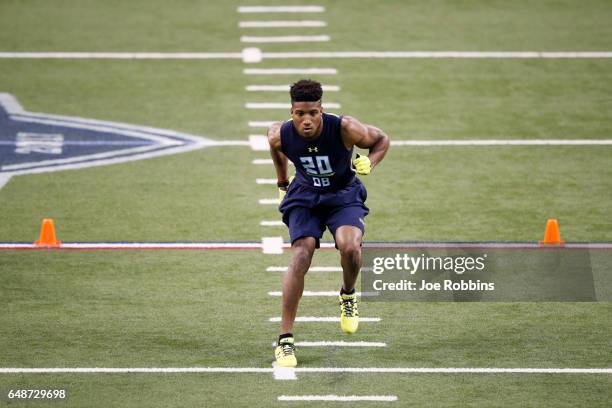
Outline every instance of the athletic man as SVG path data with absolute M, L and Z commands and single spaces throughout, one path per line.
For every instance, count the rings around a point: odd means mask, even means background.
M 283 215 L 283 222 L 288 226 L 292 245 L 292 261 L 283 278 L 282 289 L 283 295 L 280 334 L 275 353 L 276 362 L 282 366 L 293 367 L 297 365 L 293 334 L 293 326 L 304 285 L 304 277 L 310 266 L 313 254 L 326 227 L 331 231 L 340 254 L 343 273 L 343 282 L 339 296 L 341 315 L 341 329 L 346 333 L 355 333 L 358 327 L 357 297 L 355 291 L 355 283 L 362 264 L 361 243 L 365 225 L 364 219 L 369 211 L 364 203 L 367 196 L 366 189 L 354 174 L 367 175 L 384 158 L 389 146 L 389 139 L 381 130 L 373 126 L 363 124 L 354 118 L 323 113 L 321 83 L 310 80 L 300 80 L 291 86 L 291 120 L 275 123 L 268 129 L 268 139 L 272 158 L 275 166 L 281 203 L 279 209 Z M 358 156 L 352 161 L 352 154 L 354 145 L 369 150 L 368 156 Z M 295 164 L 296 174 L 292 181 L 288 176 L 288 159 Z

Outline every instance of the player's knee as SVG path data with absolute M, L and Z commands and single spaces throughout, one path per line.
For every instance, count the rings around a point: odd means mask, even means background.
M 308 268 L 310 265 L 315 248 L 315 245 L 307 241 L 302 241 L 300 240 L 295 242 L 292 248 L 292 252 L 293 264 L 300 267 L 297 269 L 303 270 L 303 273 L 306 273 Z
M 339 245 L 338 246 L 342 256 L 351 261 L 356 262 L 361 258 L 361 247 L 358 242 L 346 242 Z

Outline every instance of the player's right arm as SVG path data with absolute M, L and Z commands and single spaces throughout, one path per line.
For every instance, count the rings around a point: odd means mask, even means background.
M 277 185 L 279 188 L 279 194 L 281 202 L 289 184 L 288 171 L 288 159 L 282 151 L 281 148 L 281 130 L 282 122 L 275 122 L 270 127 L 267 134 L 270 147 L 270 152 L 277 175 Z

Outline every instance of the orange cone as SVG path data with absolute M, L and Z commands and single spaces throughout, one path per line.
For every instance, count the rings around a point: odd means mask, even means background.
M 38 246 L 49 247 L 59 247 L 62 241 L 56 240 L 56 238 L 53 219 L 43 219 L 43 221 L 40 235 L 40 239 L 34 242 L 34 245 Z
M 562 245 L 566 242 L 560 239 L 560 233 L 557 219 L 548 219 L 546 226 L 544 237 L 543 241 L 539 241 L 540 244 L 553 245 Z

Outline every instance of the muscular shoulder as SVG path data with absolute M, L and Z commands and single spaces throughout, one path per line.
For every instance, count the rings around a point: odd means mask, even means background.
M 281 129 L 283 122 L 274 122 L 269 128 L 267 134 L 269 144 L 272 148 L 276 150 L 280 150 L 281 146 Z
M 350 149 L 353 145 L 359 144 L 362 139 L 368 135 L 368 129 L 365 125 L 355 118 L 351 116 L 343 116 L 341 121 L 342 137 L 344 143 L 346 147 Z

